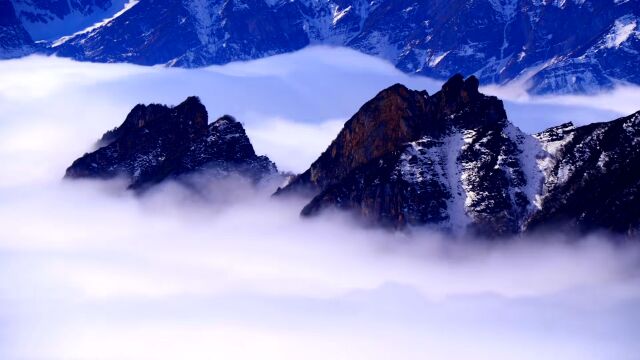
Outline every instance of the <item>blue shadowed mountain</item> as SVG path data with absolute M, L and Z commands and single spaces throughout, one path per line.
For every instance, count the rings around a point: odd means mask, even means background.
M 33 50 L 33 41 L 29 34 L 23 26 L 17 16 L 11 1 L 7 0 L 0 0 L 0 59 L 6 58 L 19 57 L 31 53 Z
M 253 59 L 297 50 L 314 43 L 345 46 L 389 60 L 403 71 L 444 79 L 458 72 L 475 75 L 484 83 L 504 84 L 517 78 L 530 80 L 532 93 L 563 93 L 590 92 L 610 88 L 620 81 L 638 84 L 640 80 L 636 67 L 640 45 L 640 4 L 636 1 L 610 0 L 472 0 L 423 0 L 378 0 L 374 1 L 352 0 L 325 1 L 315 0 L 212 0 L 190 1 L 168 0 L 141 0 L 122 15 L 101 26 L 62 42 L 56 42 L 51 51 L 56 54 L 81 60 L 104 62 L 128 62 L 147 65 L 160 64 L 184 67 L 194 67 Z

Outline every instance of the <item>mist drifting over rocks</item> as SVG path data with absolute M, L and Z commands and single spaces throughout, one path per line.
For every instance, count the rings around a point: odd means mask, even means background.
M 610 242 L 605 233 L 581 239 L 554 233 L 491 244 L 470 239 L 450 241 L 425 230 L 395 233 L 363 228 L 342 213 L 328 212 L 314 219 L 300 219 L 299 211 L 309 199 L 293 198 L 273 200 L 270 195 L 281 183 L 264 183 L 259 188 L 240 178 L 212 181 L 204 174 L 190 179 L 203 188 L 206 198 L 196 197 L 177 182 L 165 182 L 141 198 L 125 191 L 123 181 L 60 181 L 67 164 L 89 149 L 102 132 L 119 124 L 134 104 L 155 102 L 176 104 L 190 94 L 199 94 L 212 119 L 229 112 L 242 122 L 258 154 L 266 154 L 285 171 L 302 172 L 337 134 L 344 121 L 382 88 L 397 82 L 432 91 L 439 84 L 401 74 L 386 63 L 348 51 L 322 48 L 241 64 L 195 70 L 147 68 L 126 65 L 80 64 L 65 60 L 39 57 L 3 62 L 0 68 L 0 250 L 0 358 L 293 359 L 635 359 L 638 352 L 637 333 L 640 328 L 640 250 L 637 245 Z M 569 120 L 580 124 L 611 119 L 615 100 L 640 110 L 640 104 L 629 104 L 636 88 L 595 98 L 515 98 L 505 104 L 511 119 L 525 131 L 535 131 Z M 622 114 L 634 111 L 620 106 Z

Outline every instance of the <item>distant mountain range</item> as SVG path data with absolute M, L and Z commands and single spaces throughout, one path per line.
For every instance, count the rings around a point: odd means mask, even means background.
M 193 67 L 259 58 L 294 51 L 313 44 L 345 46 L 389 60 L 402 71 L 445 79 L 458 72 L 473 74 L 483 82 L 503 84 L 512 81 L 529 81 L 531 94 L 592 92 L 610 88 L 621 81 L 640 85 L 640 72 L 636 69 L 640 52 L 640 2 L 636 0 L 301 0 L 139 0 L 135 5 L 108 21 L 73 36 L 51 41 L 45 46 L 46 52 L 81 60 L 104 62 L 127 62 L 146 65 L 165 64 L 170 66 Z M 123 4 L 105 0 L 58 1 L 12 0 L 23 26 L 36 39 L 51 39 L 59 36 L 60 27 L 48 25 L 62 19 L 112 15 Z M 0 46 L 7 47 L 6 42 L 29 42 L 20 33 L 6 27 L 0 27 Z M 54 36 L 46 36 L 48 27 Z

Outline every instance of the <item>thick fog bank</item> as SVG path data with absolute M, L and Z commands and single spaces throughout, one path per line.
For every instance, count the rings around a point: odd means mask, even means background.
M 266 153 L 285 170 L 301 171 L 328 145 L 344 122 L 361 104 L 385 86 L 398 82 L 433 92 L 440 85 L 427 79 L 407 77 L 383 62 L 347 50 L 318 48 L 262 60 L 197 70 L 189 70 L 81 63 L 38 57 L 0 63 L 0 325 L 0 358 L 5 359 L 392 359 L 637 359 L 640 317 L 640 249 L 635 244 L 613 244 L 603 234 L 580 239 L 555 234 L 490 244 L 472 239 L 454 241 L 421 229 L 408 234 L 361 228 L 339 212 L 308 220 L 297 216 L 306 199 L 271 199 L 277 181 L 254 188 L 241 179 L 214 180 L 198 175 L 207 198 L 196 198 L 177 183 L 166 183 L 140 198 L 123 190 L 123 182 L 61 181 L 65 167 L 86 151 L 103 132 L 121 123 L 133 104 L 155 102 L 177 104 L 190 94 L 200 95 L 212 119 L 227 112 L 244 122 L 258 153 Z M 559 114 L 572 108 L 582 111 L 586 123 L 612 110 L 597 101 L 558 106 L 567 99 L 546 99 L 544 107 L 530 105 L 540 99 L 517 99 L 509 116 L 523 129 L 564 121 Z M 609 94 L 610 103 L 625 96 Z
M 509 243 L 487 244 L 470 238 L 453 242 L 433 233 L 417 230 L 410 235 L 363 229 L 338 213 L 307 220 L 298 217 L 302 199 L 271 199 L 272 186 L 255 189 L 237 179 L 214 181 L 199 180 L 207 183 L 208 200 L 197 199 L 177 184 L 167 184 L 139 198 L 122 191 L 122 183 L 73 181 L 2 192 L 0 243 L 0 317 L 2 325 L 0 358 L 92 358 L 103 359 L 148 358 L 301 359 L 387 359 L 396 355 L 404 359 L 486 359 L 527 359 L 550 358 L 573 359 L 635 359 L 640 318 L 640 252 L 636 245 L 614 245 L 598 235 L 577 242 L 562 236 L 519 239 Z
M 427 89 L 431 94 L 440 88 L 442 81 L 403 74 L 385 61 L 343 48 L 312 47 L 298 52 L 249 62 L 243 62 L 192 70 L 156 67 L 145 67 L 123 64 L 99 64 L 75 62 L 67 59 L 37 56 L 0 62 L 0 105 L 1 115 L 0 131 L 12 138 L 24 136 L 37 140 L 36 136 L 48 136 L 50 141 L 69 133 L 64 127 L 73 127 L 74 142 L 58 138 L 64 143 L 70 159 L 105 131 L 119 125 L 136 103 L 154 103 L 177 104 L 190 95 L 199 95 L 206 106 L 212 120 L 226 113 L 234 116 L 244 123 L 258 152 L 268 152 L 271 158 L 286 170 L 301 171 L 324 149 L 344 123 L 358 108 L 382 89 L 398 82 L 414 89 Z M 580 124 L 610 120 L 640 110 L 640 89 L 628 87 L 598 96 L 572 96 L 533 98 L 526 96 L 520 86 L 499 87 L 489 86 L 481 90 L 504 98 L 509 119 L 524 131 L 537 132 L 551 126 L 570 121 Z M 9 119 L 21 119 L 11 127 L 7 129 Z M 299 152 L 296 157 L 289 156 L 294 151 Z

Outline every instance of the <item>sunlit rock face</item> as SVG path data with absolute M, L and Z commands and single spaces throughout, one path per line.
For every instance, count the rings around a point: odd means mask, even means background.
M 589 125 L 579 128 L 566 124 L 535 135 L 525 134 L 509 122 L 501 100 L 478 93 L 478 79 L 456 75 L 444 84 L 441 90 L 430 96 L 426 92 L 410 90 L 401 85 L 395 85 L 381 92 L 354 115 L 329 147 L 310 167 L 277 193 L 281 195 L 294 192 L 311 193 L 314 197 L 302 211 L 303 216 L 311 216 L 329 208 L 349 210 L 368 223 L 396 228 L 425 225 L 456 234 L 467 233 L 484 236 L 506 236 L 561 223 L 575 230 L 609 229 L 616 232 L 631 233 L 638 227 L 640 199 L 637 195 L 638 175 L 638 114 L 606 124 Z
M 208 124 L 208 113 L 197 97 L 189 97 L 180 105 L 173 107 L 155 104 L 149 105 L 138 105 L 131 111 L 122 125 L 104 134 L 98 145 L 98 149 L 79 158 L 67 169 L 65 178 L 96 178 L 107 179 L 121 176 L 129 179 L 129 187 L 133 189 L 145 189 L 168 178 L 175 178 L 203 170 L 208 170 L 208 174 L 223 176 L 233 173 L 237 173 L 256 181 L 277 172 L 275 165 L 266 156 L 257 156 L 241 124 L 230 116 L 226 115 L 212 123 Z
M 309 169 L 291 182 L 282 192 L 294 191 L 299 188 L 315 190 L 317 195 L 303 210 L 303 215 L 311 215 L 331 206 L 354 210 L 371 222 L 394 227 L 431 224 L 450 231 L 467 230 L 483 234 L 512 234 L 519 231 L 524 216 L 531 207 L 527 191 L 528 180 L 520 156 L 519 148 L 525 137 L 518 129 L 509 124 L 501 101 L 495 97 L 486 96 L 478 92 L 478 81 L 474 76 L 464 80 L 461 75 L 456 75 L 443 85 L 441 90 L 430 96 L 425 92 L 410 90 L 401 85 L 395 85 L 383 91 L 359 110 L 347 123 L 335 141 Z
M 33 52 L 34 50 L 33 41 L 18 19 L 14 8 L 12 4 L 9 0 L 0 0 L 0 59 L 10 58 L 22 56 Z
M 193 67 L 251 59 L 298 50 L 310 44 L 323 44 L 345 46 L 386 59 L 403 71 L 445 79 L 456 73 L 474 74 L 484 83 L 505 83 L 522 76 L 530 78 L 531 93 L 560 93 L 591 92 L 614 86 L 617 79 L 640 84 L 636 70 L 637 55 L 640 50 L 640 7 L 637 1 L 604 0 L 568 1 L 464 0 L 449 1 L 431 0 L 351 0 L 329 1 L 306 0 L 194 1 L 164 0 L 141 0 L 135 6 L 103 26 L 54 44 L 52 52 L 77 59 L 104 62 L 129 62 L 148 65 L 159 64 L 186 67 Z

